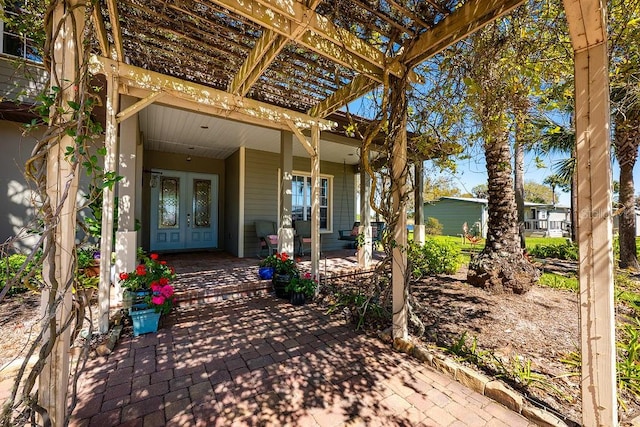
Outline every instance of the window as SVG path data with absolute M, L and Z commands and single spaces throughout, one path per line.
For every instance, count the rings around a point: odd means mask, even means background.
M 17 20 L 21 13 L 21 6 L 25 1 L 16 1 L 6 0 L 4 4 L 4 14 L 5 20 L 0 22 L 0 31 L 2 38 L 1 48 L 0 52 L 5 54 L 14 56 L 40 63 L 42 63 L 42 58 L 32 39 L 28 38 L 26 34 L 21 30 Z
M 292 220 L 311 220 L 311 176 L 297 173 L 293 175 L 292 182 Z M 331 191 L 331 178 L 320 176 L 320 230 L 330 230 L 332 227 L 330 215 Z

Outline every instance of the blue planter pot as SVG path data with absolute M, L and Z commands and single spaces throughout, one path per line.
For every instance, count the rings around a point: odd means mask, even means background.
M 259 267 L 258 273 L 261 280 L 271 280 L 273 277 L 274 271 L 273 267 Z
M 133 326 L 134 336 L 138 336 L 142 334 L 153 332 L 157 332 L 158 328 L 159 320 L 162 313 L 156 312 L 154 308 L 142 309 L 144 310 L 131 311 L 130 315 L 131 315 Z

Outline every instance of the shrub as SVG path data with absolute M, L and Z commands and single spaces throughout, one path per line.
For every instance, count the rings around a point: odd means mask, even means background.
M 426 239 L 425 244 L 421 246 L 415 243 L 409 244 L 408 255 L 409 266 L 415 278 L 431 274 L 453 274 L 460 268 L 460 248 L 457 244 L 447 241 L 438 241 L 434 239 Z
M 14 254 L 0 259 L 0 290 L 4 289 L 4 287 L 10 280 L 12 283 L 8 295 L 18 294 L 27 291 L 29 288 L 34 289 L 39 289 L 38 283 L 41 279 L 41 268 L 39 265 L 39 255 L 37 255 L 33 261 L 27 265 L 23 273 L 18 276 L 20 269 L 27 259 L 27 256 L 22 254 Z
M 425 234 L 430 235 L 441 235 L 443 228 L 443 226 L 437 218 L 432 217 L 428 217 L 426 220 L 425 225 Z
M 570 242 L 566 241 L 562 243 L 538 244 L 529 250 L 530 255 L 539 258 L 555 258 L 565 260 L 578 260 L 578 246 Z

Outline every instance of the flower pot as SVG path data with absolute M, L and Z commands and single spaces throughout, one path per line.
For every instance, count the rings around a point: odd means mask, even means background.
M 304 293 L 302 292 L 292 292 L 290 298 L 290 302 L 292 305 L 299 306 L 304 305 L 306 302 L 306 297 Z
M 258 273 L 261 280 L 271 280 L 273 279 L 274 271 L 273 267 L 259 267 Z
M 146 307 L 147 305 L 145 300 L 147 296 L 152 295 L 150 290 L 137 291 L 123 290 L 123 307 L 131 311 L 132 307 Z
M 291 280 L 291 276 L 287 274 L 274 273 L 272 281 L 276 296 L 280 298 L 284 298 L 288 299 L 290 296 L 290 292 L 286 291 L 287 286 Z
M 159 321 L 161 313 L 157 312 L 152 308 L 148 308 L 143 310 L 131 311 L 130 314 L 132 319 L 134 335 L 135 336 L 152 332 L 157 332 L 158 328 Z

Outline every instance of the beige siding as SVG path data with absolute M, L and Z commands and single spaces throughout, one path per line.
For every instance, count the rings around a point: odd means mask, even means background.
M 252 150 L 247 150 L 245 202 L 245 257 L 255 256 L 258 252 L 258 248 L 254 222 L 259 219 L 277 222 L 278 218 L 278 178 L 279 154 Z M 338 230 L 345 229 L 351 229 L 355 218 L 355 192 L 354 184 L 355 174 L 353 166 L 327 162 L 321 162 L 320 170 L 322 175 L 330 175 L 332 179 L 332 209 L 331 214 L 333 227 L 331 233 L 322 233 L 322 250 L 329 250 L 346 247 L 346 242 L 338 240 L 339 234 Z M 310 172 L 310 159 L 295 157 L 293 165 L 294 171 L 305 172 Z
M 238 150 L 225 160 L 225 177 L 226 187 L 225 192 L 227 196 L 225 205 L 226 213 L 223 220 L 226 231 L 222 240 L 224 243 L 224 249 L 229 253 L 237 256 L 239 252 L 238 238 L 239 218 L 240 194 L 240 155 Z
M 18 101 L 28 103 L 34 103 L 38 94 L 46 87 L 48 75 L 42 67 L 5 57 L 0 57 L 0 101 Z

